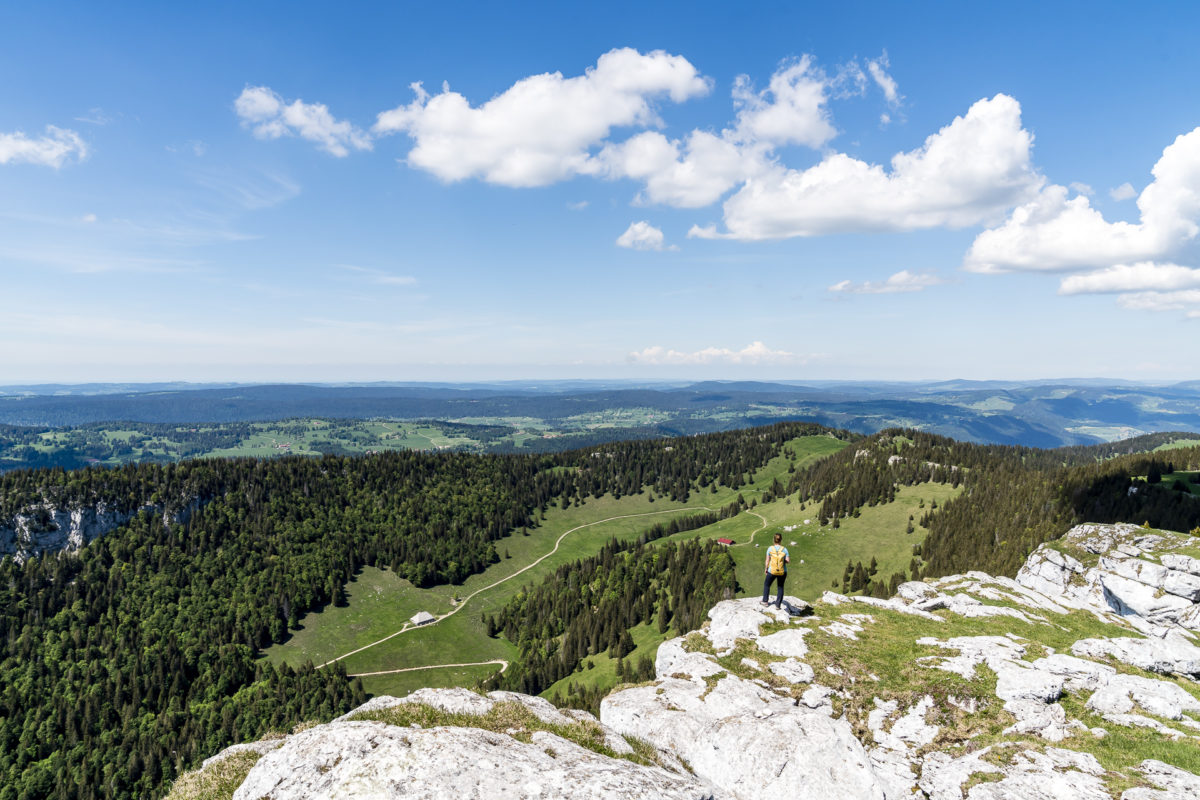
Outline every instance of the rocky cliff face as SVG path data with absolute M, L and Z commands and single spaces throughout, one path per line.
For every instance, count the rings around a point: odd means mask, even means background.
M 422 690 L 404 698 L 379 697 L 341 719 L 276 740 L 231 748 L 176 785 L 173 797 L 191 797 L 220 776 L 237 800 L 303 797 L 610 798 L 649 797 L 988 800 L 1007 798 L 1194 800 L 1200 797 L 1200 654 L 1197 640 L 1200 593 L 1200 539 L 1128 526 L 1090 525 L 1034 552 L 1016 580 L 977 573 L 903 585 L 889 601 L 828 593 L 811 608 L 794 598 L 785 610 L 763 609 L 754 598 L 715 605 L 704 629 L 660 646 L 654 682 L 618 690 L 602 701 L 599 721 L 584 712 L 558 710 L 542 699 L 498 691 L 485 696 L 466 690 Z
M 0 556 L 13 555 L 19 562 L 43 553 L 64 550 L 73 551 L 125 524 L 142 511 L 164 514 L 164 524 L 184 522 L 199 505 L 194 502 L 176 513 L 163 512 L 158 506 L 146 505 L 133 509 L 121 509 L 102 501 L 93 506 L 78 508 L 60 508 L 47 504 L 31 507 L 0 526 Z

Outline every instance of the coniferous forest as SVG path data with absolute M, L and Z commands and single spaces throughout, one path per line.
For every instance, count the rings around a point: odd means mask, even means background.
M 647 544 L 655 534 L 662 536 L 692 528 L 683 519 L 684 525 L 660 526 L 633 542 L 610 541 L 597 555 L 561 567 L 540 585 L 524 590 L 485 623 L 490 635 L 502 635 L 520 648 L 521 660 L 507 671 L 492 678 L 485 686 L 537 695 L 574 672 L 587 656 L 607 652 L 612 658 L 623 659 L 635 648 L 628 629 L 642 623 L 657 625 L 659 632 L 685 633 L 700 627 L 713 604 L 732 597 L 737 588 L 733 560 L 723 547 L 710 540 L 697 539 L 655 547 Z M 638 679 L 652 678 L 651 658 L 643 653 Z M 562 698 L 560 702 L 587 708 L 589 704 L 577 698 Z M 703 514 L 693 521 L 694 528 L 716 520 Z
M 139 513 L 127 524 L 74 553 L 51 553 L 21 563 L 6 557 L 0 569 L 0 798 L 152 797 L 176 775 L 228 744 L 311 719 L 327 719 L 360 703 L 363 690 L 336 669 L 276 670 L 255 658 L 260 648 L 283 639 L 304 613 L 328 603 L 344 603 L 343 585 L 361 565 L 387 567 L 419 586 L 457 582 L 498 560 L 495 541 L 535 521 L 537 510 L 601 495 L 631 493 L 649 485 L 660 496 L 681 498 L 715 481 L 736 487 L 778 451 L 783 441 L 823 429 L 797 423 L 683 439 L 666 448 L 662 442 L 624 442 L 588 451 L 542 456 L 485 456 L 396 452 L 358 458 L 198 461 L 107 469 L 14 471 L 0 476 L 0 524 L 40 505 L 67 508 L 100 505 Z
M 1200 500 L 1154 477 L 1200 467 L 1200 447 L 1146 453 L 1170 437 L 1162 434 L 1125 443 L 1054 450 L 968 444 L 915 431 L 889 430 L 868 438 L 804 423 L 782 423 L 766 427 L 674 439 L 610 443 L 565 453 L 513 456 L 395 452 L 359 457 L 209 460 L 105 469 L 15 471 L 0 475 L 0 525 L 41 508 L 103 507 L 136 513 L 130 522 L 74 552 L 0 562 L 0 799 L 158 797 L 172 778 L 228 744 L 344 712 L 363 699 L 362 688 L 338 669 L 274 668 L 258 657 L 262 648 L 285 638 L 305 612 L 345 601 L 343 585 L 363 565 L 389 568 L 419 586 L 458 582 L 497 561 L 496 543 L 516 530 L 536 525 L 541 512 L 609 494 L 617 497 L 646 490 L 679 501 L 720 486 L 738 488 L 797 435 L 834 435 L 849 443 L 841 452 L 793 471 L 758 501 L 816 503 L 821 520 L 831 523 L 894 497 L 898 487 L 932 481 L 961 486 L 959 495 L 927 514 L 922 573 L 931 576 L 976 569 L 1012 575 L 1032 549 L 1079 521 L 1129 521 L 1188 531 L 1200 525 Z M 715 521 L 710 513 L 649 530 L 641 540 L 609 543 L 599 554 L 562 568 L 543 586 L 530 588 L 489 622 L 494 632 L 519 644 L 523 661 L 502 679 L 507 687 L 539 692 L 575 669 L 587 653 L 630 651 L 628 627 L 645 622 L 681 633 L 702 623 L 708 607 L 734 589 L 730 554 L 698 542 L 653 543 L 654 538 Z M 636 662 L 626 668 L 635 678 L 646 667 Z

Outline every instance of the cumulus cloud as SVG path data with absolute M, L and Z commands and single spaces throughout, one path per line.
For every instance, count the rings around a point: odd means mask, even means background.
M 1107 221 L 1085 196 L 1068 197 L 1068 189 L 1057 185 L 1047 186 L 1034 198 L 1018 206 L 1001 226 L 984 231 L 976 238 L 964 261 L 965 269 L 992 274 L 1011 271 L 1072 271 L 1163 259 L 1197 236 L 1200 216 L 1200 127 L 1169 144 L 1152 170 L 1154 178 L 1137 199 L 1140 222 Z
M 713 204 L 738 185 L 769 170 L 777 147 L 799 145 L 819 149 L 837 135 L 827 104 L 831 98 L 862 94 L 868 80 L 856 62 L 841 66 L 832 76 L 816 66 L 811 56 L 806 55 L 799 59 L 785 61 L 772 75 L 765 89 L 757 90 L 747 75 L 737 77 L 732 92 L 736 115 L 732 124 L 718 133 L 698 129 L 674 140 L 657 131 L 646 131 L 623 142 L 607 144 L 596 159 L 600 172 L 610 178 L 628 178 L 643 182 L 644 188 L 635 201 L 693 209 Z
M 740 364 L 754 364 L 785 363 L 797 361 L 798 357 L 794 354 L 783 350 L 770 350 L 759 340 L 739 350 L 711 347 L 691 352 L 683 352 L 658 346 L 653 346 L 630 353 L 628 357 L 631 362 L 652 365 L 693 365 L 719 363 Z
M 905 231 L 936 227 L 961 227 L 995 219 L 1018 203 L 1034 195 L 1044 180 L 1030 162 L 1032 135 L 1021 126 L 1020 103 L 1005 94 L 976 102 L 966 113 L 926 139 L 923 147 L 893 156 L 890 171 L 840 153 L 830 154 L 810 169 L 796 170 L 776 166 L 750 181 L 724 203 L 725 234 L 713 227 L 693 227 L 688 235 L 705 238 L 772 239 L 846 232 Z
M 1171 291 L 1185 289 L 1200 288 L 1200 270 L 1171 263 L 1142 262 L 1129 265 L 1118 265 L 1100 270 L 1065 277 L 1060 283 L 1059 295 L 1102 293 L 1124 293 L 1146 291 Z
M 590 150 L 604 141 L 614 127 L 649 127 L 661 124 L 652 102 L 663 96 L 677 103 L 708 93 L 710 84 L 687 59 L 661 51 L 642 54 L 628 47 L 607 52 L 583 75 L 564 79 L 560 71 L 527 77 L 482 105 L 473 107 L 464 96 L 445 87 L 432 97 L 420 84 L 412 84 L 417 97 L 411 103 L 379 114 L 374 130 L 377 134 L 407 133 L 415 143 L 406 160 L 448 182 L 478 177 L 493 183 L 517 187 L 542 186 L 580 174 L 594 174 L 599 168 L 591 159 Z
M 617 246 L 638 250 L 651 250 L 660 251 L 664 249 L 664 235 L 661 230 L 651 225 L 646 221 L 638 221 L 631 224 L 626 230 L 616 241 Z M 676 249 L 672 247 L 666 249 Z
M 598 157 L 607 176 L 631 178 L 645 183 L 637 202 L 662 204 L 684 208 L 695 208 L 710 205 L 749 176 L 766 168 L 764 147 L 738 144 L 728 136 L 696 130 L 682 140 L 670 140 L 659 132 L 644 132 L 620 144 L 607 146 Z
M 1109 190 L 1109 195 L 1113 200 L 1120 201 L 1131 199 L 1137 196 L 1137 192 L 1129 182 L 1125 182 L 1119 186 L 1113 188 Z
M 737 109 L 736 124 L 729 137 L 736 142 L 759 142 L 777 146 L 796 144 L 814 148 L 820 147 L 837 135 L 827 108 L 831 79 L 815 67 L 811 56 L 806 55 L 798 60 L 786 62 L 772 75 L 766 89 L 756 92 L 748 76 L 742 75 L 736 79 L 733 90 L 734 105 Z
M 1088 184 L 1080 182 L 1073 182 L 1069 184 L 1069 188 L 1078 194 L 1090 196 L 1094 193 L 1093 188 Z
M 933 273 L 913 273 L 903 269 L 883 281 L 868 281 L 860 283 L 855 283 L 849 280 L 844 280 L 828 287 L 829 291 L 834 292 L 856 294 L 881 294 L 904 293 L 919 291 L 945 282 Z
M 247 86 L 235 101 L 235 110 L 245 127 L 249 128 L 257 138 L 276 139 L 286 136 L 296 136 L 315 143 L 322 149 L 339 158 L 347 156 L 351 150 L 372 150 L 372 142 L 369 134 L 346 121 L 336 120 L 324 104 L 304 102 L 298 99 L 288 103 L 277 93 L 265 86 L 252 87 Z
M 11 133 L 0 133 L 0 164 L 15 163 L 27 163 L 51 167 L 57 169 L 72 160 L 81 161 L 89 154 L 87 146 L 80 136 L 71 130 L 48 125 L 43 136 L 36 138 L 32 138 L 19 131 Z

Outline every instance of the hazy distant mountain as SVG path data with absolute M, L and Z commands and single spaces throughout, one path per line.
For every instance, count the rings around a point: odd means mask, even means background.
M 1164 386 L 1117 380 L 1068 379 L 1047 381 L 815 382 L 706 381 L 694 383 L 611 381 L 517 381 L 478 383 L 279 384 L 261 385 L 161 383 L 18 386 L 0 388 L 0 424 L 61 427 L 115 421 L 178 423 L 262 421 L 300 417 L 483 420 L 537 419 L 549 429 L 601 428 L 647 435 L 700 432 L 793 419 L 805 419 L 867 433 L 890 427 L 911 427 L 971 441 L 1047 447 L 1108 441 L 1160 431 L 1200 431 L 1200 380 Z M 620 410 L 635 410 L 652 414 L 652 421 L 624 421 Z

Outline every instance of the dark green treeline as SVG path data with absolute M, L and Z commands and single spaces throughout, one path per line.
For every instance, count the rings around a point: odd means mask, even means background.
M 685 633 L 701 626 L 713 604 L 732 597 L 737 588 L 733 560 L 726 549 L 712 541 L 696 539 L 653 547 L 644 536 L 631 542 L 610 541 L 597 555 L 564 565 L 537 587 L 527 587 L 486 623 L 489 633 L 503 635 L 520 649 L 520 660 L 502 674 L 492 678 L 484 686 L 537 694 L 576 671 L 585 658 L 605 652 L 612 658 L 623 659 L 635 649 L 629 629 L 641 623 L 658 626 L 659 632 Z M 631 665 L 629 679 L 653 678 L 651 656 L 643 654 L 638 666 Z M 593 698 L 578 693 L 554 699 L 556 703 L 588 708 Z
M 337 669 L 274 669 L 257 658 L 260 648 L 284 638 L 305 612 L 343 600 L 343 584 L 363 565 L 386 567 L 420 585 L 460 581 L 497 560 L 495 541 L 535 522 L 551 503 L 581 503 L 595 496 L 643 491 L 679 498 L 715 482 L 737 487 L 794 436 L 826 432 L 819 426 L 792 423 L 677 440 L 619 443 L 588 451 L 542 456 L 486 456 L 394 452 L 359 458 L 210 460 L 106 469 L 13 471 L 0 476 L 0 524 L 40 507 L 141 510 L 132 521 L 73 554 L 49 554 L 20 563 L 6 557 L 0 566 L 0 799 L 157 797 L 178 773 L 234 741 L 252 739 L 307 719 L 328 719 L 362 701 L 362 689 Z

